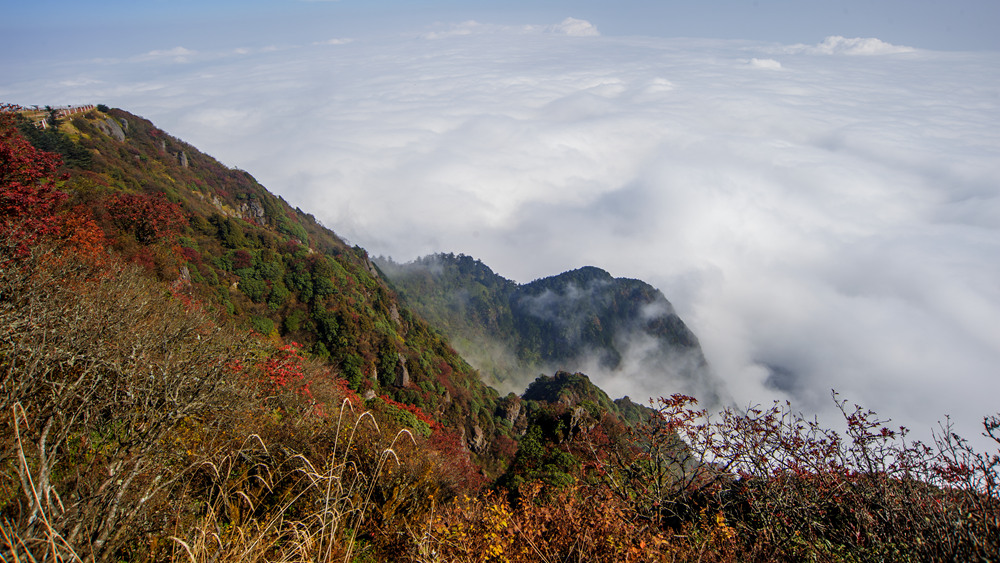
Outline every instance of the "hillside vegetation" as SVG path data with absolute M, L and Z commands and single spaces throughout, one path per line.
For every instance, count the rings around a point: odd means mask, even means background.
M 501 277 L 480 261 L 465 255 L 437 254 L 402 265 L 380 257 L 376 264 L 384 271 L 404 303 L 444 332 L 463 356 L 472 362 L 489 382 L 501 388 L 520 391 L 539 373 L 552 373 L 557 370 L 586 371 L 596 377 L 645 379 L 648 387 L 667 388 L 699 396 L 703 402 L 717 406 L 723 393 L 708 365 L 696 336 L 684 323 L 661 292 L 641 280 L 617 278 L 591 265 L 521 285 Z
M 624 399 L 613 401 L 581 372 L 537 376 L 522 395 L 493 391 L 422 316 L 402 305 L 365 253 L 266 191 L 247 172 L 229 169 L 129 112 L 100 107 L 40 132 L 13 110 L 0 112 L 0 556 L 5 561 L 952 561 L 991 561 L 1000 550 L 1000 455 L 975 452 L 946 426 L 932 445 L 917 444 L 870 412 L 833 397 L 844 414 L 847 432 L 831 431 L 779 404 L 708 417 L 688 395 L 676 394 L 645 407 Z M 563 344 L 546 329 L 533 337 L 539 354 L 557 354 Z M 578 287 L 608 274 L 583 269 L 566 275 Z M 984 417 L 984 432 L 1000 445 L 1000 417 Z M 537 294 L 565 292 L 569 285 L 546 281 Z

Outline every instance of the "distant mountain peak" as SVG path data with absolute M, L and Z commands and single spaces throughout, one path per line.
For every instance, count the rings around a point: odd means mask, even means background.
M 545 277 L 534 281 L 551 280 L 556 280 L 561 281 L 565 280 L 578 282 L 601 281 L 612 281 L 614 278 L 610 273 L 603 269 L 595 266 L 587 265 L 552 276 Z M 525 285 L 530 287 L 531 283 Z
M 440 327 L 460 351 L 491 383 L 506 391 L 520 391 L 539 373 L 586 372 L 602 387 L 614 381 L 621 390 L 637 395 L 658 396 L 680 391 L 700 397 L 707 405 L 717 402 L 720 393 L 694 333 L 685 325 L 661 291 L 638 279 L 618 278 L 598 267 L 589 265 L 521 285 L 500 276 L 479 260 L 465 255 L 437 254 L 402 265 L 390 263 L 381 266 L 405 303 Z

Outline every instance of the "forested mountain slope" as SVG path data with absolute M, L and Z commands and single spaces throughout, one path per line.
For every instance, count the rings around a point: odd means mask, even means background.
M 481 382 L 475 371 L 428 324 L 397 303 L 395 295 L 380 278 L 363 248 L 350 246 L 308 214 L 270 193 L 246 171 L 231 169 L 145 120 L 122 110 L 101 107 L 66 119 L 42 131 L 23 118 L 17 129 L 38 147 L 62 153 L 58 190 L 67 198 L 59 204 L 78 221 L 92 222 L 102 245 L 199 304 L 231 326 L 251 329 L 277 342 L 292 343 L 314 360 L 331 366 L 335 374 L 363 398 L 379 397 L 415 406 L 462 437 L 477 429 L 491 440 L 480 440 L 475 454 L 489 466 L 487 449 L 494 436 L 510 433 L 497 425 L 493 413 L 498 393 Z
M 520 390 L 537 375 L 561 370 L 586 372 L 597 381 L 635 378 L 639 389 L 658 389 L 657 397 L 681 391 L 698 396 L 705 404 L 716 405 L 723 393 L 713 376 L 698 341 L 660 291 L 637 279 L 615 278 L 600 268 L 588 266 L 521 285 L 498 275 L 480 261 L 466 255 L 440 254 L 424 257 L 407 264 L 398 264 L 386 259 L 376 259 L 379 268 L 386 273 L 405 304 L 441 328 L 465 358 L 472 362 L 490 382 L 505 390 Z

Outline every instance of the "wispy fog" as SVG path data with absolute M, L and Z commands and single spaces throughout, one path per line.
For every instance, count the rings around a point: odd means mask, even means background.
M 569 19 L 547 25 L 503 26 L 472 22 L 443 25 L 388 39 L 336 36 L 270 48 L 203 52 L 180 45 L 108 59 L 19 71 L 0 88 L 0 98 L 26 104 L 100 102 L 137 112 L 230 165 L 248 170 L 271 189 L 353 242 L 402 262 L 434 251 L 463 252 L 481 259 L 499 274 L 523 282 L 589 264 L 658 286 L 697 335 L 714 370 L 741 404 L 790 395 L 802 409 L 829 410 L 829 389 L 923 432 L 950 413 L 966 434 L 974 434 L 979 417 L 1000 410 L 1000 54 L 921 51 L 869 38 L 817 37 L 813 45 L 601 36 L 587 21 Z

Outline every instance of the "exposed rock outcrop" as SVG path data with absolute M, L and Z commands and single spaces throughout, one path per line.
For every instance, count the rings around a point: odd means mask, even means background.
M 395 385 L 398 387 L 407 387 L 410 382 L 410 378 L 408 370 L 406 366 L 406 358 L 401 354 L 398 355 L 399 361 L 396 368 L 396 376 Z
M 486 436 L 482 428 L 477 423 L 473 427 L 472 435 L 468 440 L 468 448 L 475 453 L 483 452 L 487 444 Z
M 120 142 L 126 139 L 127 122 L 125 120 L 121 120 L 125 125 L 124 129 L 121 123 L 110 117 L 102 121 L 96 121 L 95 124 L 103 133 L 114 138 Z
M 242 218 L 264 225 L 268 224 L 264 208 L 260 201 L 256 199 L 251 199 L 246 201 L 241 202 L 239 208 L 239 213 Z
M 365 263 L 366 267 L 369 272 L 373 276 L 377 279 L 380 279 L 380 277 L 377 269 L 369 257 L 365 253 Z

